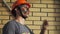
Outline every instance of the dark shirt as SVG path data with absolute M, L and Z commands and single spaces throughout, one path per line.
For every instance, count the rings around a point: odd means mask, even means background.
M 11 20 L 13 21 L 9 21 L 8 24 L 7 22 L 3 28 L 3 34 L 31 34 L 28 28 L 25 26 L 19 23 L 14 20 Z

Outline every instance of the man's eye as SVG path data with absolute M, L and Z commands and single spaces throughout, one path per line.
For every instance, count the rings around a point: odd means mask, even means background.
M 28 9 L 26 8 L 21 8 L 23 9 L 21 10 L 28 11 Z
M 24 8 L 21 9 L 24 10 Z

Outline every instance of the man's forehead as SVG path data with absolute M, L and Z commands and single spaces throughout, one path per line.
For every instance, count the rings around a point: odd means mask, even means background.
M 29 6 L 25 4 L 24 5 L 20 5 L 21 7 L 25 7 L 29 8 Z

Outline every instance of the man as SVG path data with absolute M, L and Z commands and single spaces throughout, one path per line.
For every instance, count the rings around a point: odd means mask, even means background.
M 3 33 L 4 34 L 34 34 L 24 23 L 25 20 L 28 16 L 30 12 L 29 10 L 30 6 L 30 4 L 24 0 L 18 0 L 13 4 L 12 8 L 11 13 L 14 19 L 5 24 L 5 26 L 4 26 L 2 31 Z M 45 20 L 42 28 L 40 34 L 44 34 L 44 33 L 46 29 L 45 25 L 46 26 L 47 25 L 47 21 Z
M 24 23 L 25 19 L 28 17 L 29 13 L 30 4 L 28 3 L 24 0 L 18 0 L 13 4 L 11 13 L 14 19 L 10 21 L 6 24 L 5 25 L 3 28 L 3 34 L 33 34 L 30 30 Z

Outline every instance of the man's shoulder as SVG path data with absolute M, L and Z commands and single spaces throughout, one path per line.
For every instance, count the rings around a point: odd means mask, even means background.
M 13 25 L 15 25 L 15 21 L 13 20 L 11 20 L 7 22 L 4 26 Z
M 14 24 L 16 22 L 13 20 L 11 20 L 6 23 L 7 24 Z
M 2 29 L 5 30 L 8 28 L 15 28 L 15 24 L 13 20 L 12 20 L 10 21 L 9 21 L 4 25 Z

